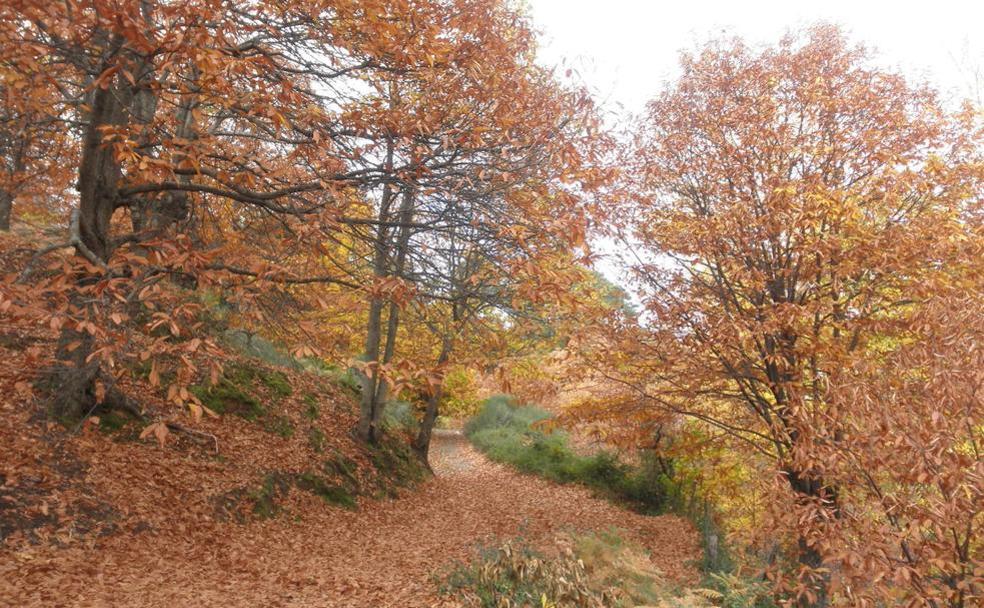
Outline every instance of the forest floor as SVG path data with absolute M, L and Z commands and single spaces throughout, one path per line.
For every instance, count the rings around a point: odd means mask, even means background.
M 374 607 L 455 606 L 457 601 L 439 593 L 441 576 L 457 563 L 474 559 L 478 548 L 520 535 L 533 544 L 553 543 L 560 532 L 620 529 L 622 534 L 651 550 L 653 565 L 675 584 L 691 583 L 698 574 L 690 564 L 699 554 L 696 536 L 687 522 L 674 516 L 649 517 L 638 515 L 591 496 L 583 487 L 557 485 L 535 477 L 520 474 L 485 459 L 457 432 L 438 432 L 433 448 L 432 462 L 436 475 L 397 499 L 365 501 L 356 512 L 329 508 L 305 512 L 302 519 L 281 517 L 248 525 L 204 525 L 160 538 L 152 531 L 137 535 L 111 534 L 95 543 L 21 550 L 12 555 L 0 553 L 0 606 L 194 606 L 251 607 L 302 606 Z

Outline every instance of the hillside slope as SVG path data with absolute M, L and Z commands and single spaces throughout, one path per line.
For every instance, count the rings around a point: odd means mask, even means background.
M 147 410 L 148 420 L 168 420 L 194 432 L 171 431 L 161 446 L 153 436 L 139 437 L 146 423 L 114 411 L 79 423 L 60 424 L 45 416 L 42 397 L 32 389 L 33 363 L 53 347 L 54 336 L 47 328 L 8 327 L 0 331 L 0 507 L 0 606 L 417 606 L 456 605 L 456 599 L 440 595 L 440 579 L 459 562 L 472 560 L 479 548 L 521 535 L 534 542 L 548 542 L 561 532 L 618 528 L 653 552 L 655 566 L 675 581 L 690 582 L 697 574 L 688 564 L 700 553 L 690 525 L 674 517 L 643 517 L 618 508 L 578 487 L 556 485 L 488 462 L 456 434 L 439 434 L 433 449 L 434 478 L 426 475 L 405 448 L 405 439 L 394 433 L 382 448 L 371 449 L 352 438 L 357 408 L 352 390 L 328 376 L 273 367 L 230 354 L 223 382 L 210 390 L 204 383 L 197 388 L 204 403 L 224 413 L 194 425 L 142 379 L 127 380 L 121 388 Z

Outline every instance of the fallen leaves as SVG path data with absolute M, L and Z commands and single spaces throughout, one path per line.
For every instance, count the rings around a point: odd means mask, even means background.
M 140 433 L 139 438 L 144 439 L 152 435 L 157 441 L 160 447 L 164 447 L 166 439 L 170 433 L 165 422 L 156 422 L 149 425 Z
M 142 533 L 121 533 L 102 540 L 92 551 L 81 547 L 38 552 L 38 559 L 56 566 L 27 571 L 13 563 L 0 566 L 0 579 L 10 583 L 0 594 L 0 601 L 24 606 L 37 588 L 60 589 L 59 597 L 76 597 L 74 605 L 94 605 L 108 598 L 117 606 L 167 606 L 195 604 L 201 606 L 454 606 L 453 600 L 439 596 L 435 578 L 459 560 L 471 560 L 478 547 L 521 534 L 533 542 L 545 542 L 568 530 L 602 530 L 617 526 L 652 552 L 654 566 L 676 581 L 689 582 L 697 573 L 685 564 L 699 553 L 696 536 L 687 522 L 671 516 L 647 517 L 628 512 L 573 486 L 558 486 L 489 462 L 458 437 L 437 436 L 433 461 L 437 476 L 398 500 L 366 501 L 356 513 L 327 508 L 316 499 L 302 496 L 290 516 L 244 526 L 211 522 L 193 506 L 185 513 L 178 504 L 159 505 L 168 510 L 161 529 Z M 157 493 L 163 481 L 147 479 L 154 471 L 133 471 L 125 481 L 131 492 Z M 74 574 L 86 563 L 96 563 L 99 577 L 83 580 Z M 134 542 L 146 533 L 152 538 Z
M 687 563 L 699 556 L 696 535 L 688 523 L 675 517 L 645 517 L 620 509 L 576 486 L 558 486 L 489 462 L 457 434 L 437 433 L 431 458 L 438 475 L 397 499 L 361 500 L 358 512 L 332 508 L 310 493 L 292 491 L 279 518 L 242 525 L 216 521 L 212 497 L 253 482 L 269 470 L 304 471 L 320 458 L 308 445 L 307 433 L 299 432 L 287 440 L 263 430 L 261 425 L 228 415 L 216 421 L 203 406 L 194 428 L 222 445 L 218 455 L 210 441 L 199 447 L 189 434 L 169 430 L 167 421 L 157 421 L 128 436 L 156 440 L 161 449 L 101 432 L 95 419 L 74 435 L 57 425 L 29 422 L 34 398 L 12 390 L 25 376 L 24 361 L 12 356 L 0 359 L 0 391 L 7 396 L 0 411 L 0 589 L 0 606 L 206 606 L 378 607 L 455 606 L 457 601 L 440 596 L 437 579 L 457 561 L 471 560 L 478 548 L 522 534 L 532 542 L 548 542 L 561 532 L 618 527 L 652 552 L 654 566 L 674 580 L 686 581 L 696 574 Z M 324 432 L 326 445 L 348 456 L 364 471 L 370 460 L 348 432 L 357 420 L 355 404 L 342 390 L 310 375 L 289 373 L 294 395 L 278 405 L 267 402 L 272 414 L 289 417 L 298 430 L 315 426 Z M 162 394 L 147 383 L 124 378 L 119 387 L 128 395 L 140 395 L 145 411 L 168 411 Z M 304 417 L 303 395 L 317 395 L 321 414 L 315 422 Z M 49 336 L 44 348 L 55 346 Z

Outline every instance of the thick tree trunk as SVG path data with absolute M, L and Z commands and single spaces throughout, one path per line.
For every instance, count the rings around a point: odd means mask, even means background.
M 86 332 L 80 332 L 66 328 L 61 332 L 56 353 L 56 364 L 43 379 L 52 393 L 52 414 L 67 421 L 77 421 L 90 413 L 96 403 L 95 383 L 100 373 L 99 361 L 85 361 L 93 349 L 93 338 Z
M 125 125 L 128 121 L 129 105 L 133 97 L 132 88 L 115 80 L 106 88 L 95 88 L 83 141 L 77 188 L 79 192 L 79 208 L 74 212 L 70 229 L 79 254 L 92 262 L 107 262 L 113 250 L 110 235 L 110 221 L 118 202 L 118 189 L 122 174 L 122 167 L 115 157 L 112 147 L 103 144 L 102 127 Z M 101 377 L 101 371 L 98 360 L 87 361 L 94 348 L 92 336 L 69 323 L 61 332 L 55 366 L 45 375 L 44 382 L 51 388 L 52 408 L 54 415 L 65 418 L 78 419 L 94 408 L 98 402 L 95 382 Z M 77 316 L 91 319 L 93 310 L 91 305 L 82 303 L 83 296 L 77 293 L 70 302 Z M 84 274 L 75 279 L 82 289 L 99 278 Z M 118 38 L 107 43 L 112 55 L 119 51 L 122 42 Z

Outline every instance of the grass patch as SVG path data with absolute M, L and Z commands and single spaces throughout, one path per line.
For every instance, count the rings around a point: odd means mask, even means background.
M 642 547 L 626 541 L 614 530 L 608 530 L 573 537 L 575 555 L 584 565 L 587 576 L 593 588 L 606 590 L 607 595 L 617 600 L 616 605 L 636 606 L 658 604 L 667 594 L 669 588 L 650 560 L 648 554 Z
M 664 591 L 653 587 L 653 580 L 622 572 L 610 580 L 620 580 L 619 588 L 635 602 L 660 606 L 688 607 L 719 606 L 730 608 L 771 608 L 775 607 L 769 585 L 736 574 L 735 564 L 724 542 L 725 537 L 713 508 L 701 495 L 698 479 L 679 469 L 674 462 L 660 462 L 652 451 L 642 452 L 639 464 L 631 466 L 621 462 L 613 453 L 603 451 L 587 456 L 574 454 L 563 431 L 545 431 L 539 423 L 550 418 L 550 414 L 535 407 L 514 405 L 507 396 L 497 396 L 487 400 L 478 414 L 465 424 L 465 432 L 475 446 L 493 460 L 511 465 L 522 471 L 541 476 L 559 483 L 578 483 L 594 489 L 598 494 L 646 514 L 675 513 L 691 520 L 700 533 L 703 549 L 701 568 L 706 575 L 702 587 L 682 591 L 656 602 L 654 593 Z M 597 536 L 581 538 L 578 551 L 587 565 L 592 562 L 609 563 L 613 560 L 603 554 L 620 554 L 616 539 Z
M 257 369 L 257 377 L 273 394 L 277 399 L 282 399 L 291 395 L 293 390 L 286 373 L 276 370 L 272 371 Z
M 281 510 L 280 504 L 287 495 L 291 485 L 290 477 L 282 473 L 274 472 L 266 475 L 261 484 L 250 496 L 254 500 L 252 511 L 255 516 L 261 519 L 269 519 L 279 514 Z
M 211 386 L 198 385 L 190 387 L 190 391 L 208 408 L 220 414 L 233 414 L 250 421 L 257 420 L 267 412 L 254 393 L 254 384 L 259 372 L 255 367 L 238 364 L 228 366 L 219 382 Z
M 537 424 L 550 418 L 549 413 L 534 407 L 513 405 L 508 397 L 498 396 L 486 400 L 478 414 L 465 425 L 465 432 L 475 446 L 493 460 L 511 465 L 524 472 L 538 475 L 559 483 L 578 483 L 589 487 L 602 495 L 647 514 L 657 514 L 663 512 L 671 481 L 659 472 L 655 462 L 644 460 L 640 466 L 630 466 L 619 461 L 615 454 L 603 450 L 588 456 L 577 455 L 569 446 L 567 435 L 561 431 L 543 431 Z
M 703 597 L 708 597 L 714 601 L 713 605 L 725 608 L 775 608 L 776 604 L 773 598 L 772 586 L 769 582 L 726 573 L 713 573 L 705 580 L 705 589 L 700 590 Z
M 244 355 L 257 358 L 269 364 L 294 369 L 301 369 L 301 364 L 284 351 L 275 343 L 257 334 L 240 329 L 233 329 L 222 333 L 223 340 L 226 344 Z
M 324 432 L 320 429 L 316 427 L 311 427 L 308 432 L 308 442 L 311 449 L 317 453 L 322 453 L 324 450 L 326 439 Z
M 269 415 L 267 409 L 261 401 L 261 396 L 256 389 L 264 386 L 273 401 L 279 401 L 292 394 L 293 390 L 286 374 L 280 371 L 263 369 L 256 366 L 242 363 L 235 363 L 227 366 L 219 382 L 211 386 L 197 385 L 189 389 L 206 407 L 220 414 L 232 414 L 250 421 L 263 420 L 265 430 L 286 438 L 293 435 L 294 429 L 288 417 Z
M 322 468 L 325 473 L 331 476 L 341 478 L 343 485 L 351 491 L 356 494 L 360 493 L 360 483 L 357 474 L 357 463 L 335 450 L 332 456 L 324 461 Z
M 419 425 L 413 410 L 413 405 L 408 402 L 399 400 L 386 402 L 383 412 L 382 421 L 385 428 L 392 431 L 403 431 L 416 432 Z
M 265 430 L 274 434 L 278 435 L 283 438 L 288 438 L 294 435 L 294 428 L 289 418 L 283 415 L 267 416 L 263 424 Z
M 129 423 L 133 420 L 131 416 L 115 411 L 110 411 L 99 414 L 99 427 L 100 431 L 109 434 L 120 432 L 126 428 Z
M 477 559 L 467 564 L 460 564 L 443 580 L 442 593 L 454 596 L 467 606 L 490 608 L 513 606 L 568 608 L 618 608 L 636 606 L 660 608 L 774 608 L 765 583 L 727 575 L 715 575 L 701 587 L 681 588 L 665 579 L 653 565 L 646 550 L 622 538 L 617 530 L 570 535 L 567 549 L 547 555 L 518 538 L 496 547 L 481 549 Z
M 356 372 L 352 368 L 344 369 L 332 364 L 325 364 L 321 373 L 332 380 L 336 384 L 340 386 L 354 396 L 358 397 L 361 393 L 362 389 L 362 383 Z
M 319 496 L 325 503 L 351 510 L 357 508 L 358 483 L 354 473 L 355 465 L 346 459 L 345 466 L 324 466 L 322 472 L 307 471 L 299 473 L 272 471 L 265 475 L 257 486 L 248 486 L 236 488 L 213 498 L 217 519 L 225 521 L 231 519 L 243 525 L 252 519 L 268 519 L 276 517 L 283 512 L 283 505 L 292 487 Z
M 357 508 L 357 504 L 355 498 L 350 490 L 342 485 L 335 484 L 331 483 L 322 476 L 309 472 L 305 472 L 298 475 L 295 482 L 298 488 L 309 492 L 318 496 L 327 503 L 348 509 L 353 510 Z
M 319 418 L 320 414 L 320 409 L 317 398 L 313 393 L 306 393 L 302 398 L 305 405 L 304 416 L 308 419 L 313 421 Z

